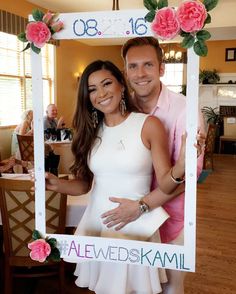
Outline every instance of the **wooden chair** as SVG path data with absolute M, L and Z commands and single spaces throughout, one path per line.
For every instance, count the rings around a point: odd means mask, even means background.
M 17 138 L 20 152 L 21 159 L 24 161 L 34 161 L 34 149 L 33 136 L 21 135 L 17 134 Z M 26 173 L 28 173 L 26 168 L 23 168 L 23 172 Z
M 215 138 L 216 134 L 217 126 L 216 124 L 209 124 L 207 133 L 206 140 L 205 144 L 206 144 L 205 148 L 203 164 L 203 169 L 206 170 L 213 170 L 213 158 L 215 143 Z
M 34 192 L 31 192 L 32 182 L 28 180 L 17 180 L 0 178 L 0 204 L 2 217 L 3 229 L 4 256 L 5 278 L 5 294 L 11 294 L 12 292 L 13 277 L 31 278 L 33 277 L 37 278 L 47 276 L 59 275 L 60 293 L 64 293 L 64 263 L 62 260 L 59 262 L 54 262 L 40 263 L 32 260 L 29 255 L 30 252 L 27 246 L 32 240 L 32 233 L 35 227 L 35 201 Z M 47 233 L 65 233 L 66 208 L 67 196 L 63 194 L 50 191 L 46 191 L 46 229 Z

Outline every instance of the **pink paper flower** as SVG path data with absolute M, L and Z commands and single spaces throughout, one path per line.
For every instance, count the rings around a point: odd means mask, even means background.
M 179 33 L 180 27 L 179 23 L 177 19 L 175 10 L 174 9 L 169 7 L 165 7 L 157 11 L 154 19 L 151 25 L 152 30 L 156 35 L 162 39 L 171 39 L 173 38 Z
M 36 261 L 43 262 L 45 261 L 48 256 L 49 256 L 51 252 L 51 248 L 49 244 L 43 239 L 38 239 L 28 244 L 28 248 L 31 250 L 30 255 L 31 259 Z
M 63 27 L 63 22 L 61 21 L 57 21 L 51 24 L 51 30 L 54 32 L 59 32 Z
M 181 4 L 180 5 L 177 10 L 177 17 L 179 21 L 181 29 L 186 32 L 194 32 L 198 31 L 202 29 L 206 18 L 207 16 L 207 12 L 205 7 L 200 1 L 196 0 L 190 0 L 186 1 Z
M 42 21 L 46 24 L 49 25 L 53 19 L 54 17 L 54 16 L 51 12 L 47 12 L 43 17 Z
M 31 22 L 27 24 L 26 29 L 26 36 L 27 40 L 33 43 L 36 47 L 41 48 L 45 45 L 45 43 L 49 41 L 51 37 L 51 33 L 48 27 L 44 22 L 38 21 L 36 22 Z

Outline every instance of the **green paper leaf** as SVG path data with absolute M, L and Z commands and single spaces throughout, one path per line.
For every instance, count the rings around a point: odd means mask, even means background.
M 38 230 L 34 230 L 32 234 L 33 241 L 34 240 L 41 239 L 42 237 L 39 232 Z M 29 47 L 26 49 L 30 48 L 30 44 L 29 42 L 27 46 L 29 45 Z M 24 50 L 26 50 L 25 48 Z
M 51 251 L 50 255 L 48 256 L 47 260 L 58 261 L 60 261 L 60 250 L 59 252 L 58 248 L 53 248 Z
M 56 32 L 50 27 L 48 27 L 50 31 L 51 35 L 52 35 Z
M 204 0 L 203 3 L 205 6 L 207 11 L 209 11 L 216 7 L 218 3 L 219 0 Z
M 157 8 L 157 1 L 155 0 L 143 0 L 143 3 L 145 7 L 149 10 L 154 10 L 154 12 Z
M 205 43 L 206 42 L 200 41 L 198 41 L 194 43 L 194 47 L 193 48 L 195 53 L 200 56 L 206 56 L 208 52 L 208 49 Z
M 200 41 L 205 41 L 211 38 L 211 34 L 207 31 L 206 30 L 202 30 L 196 33 L 197 40 L 198 39 Z
M 145 17 L 144 17 L 146 21 L 151 22 L 152 22 L 155 17 L 155 13 L 157 13 L 153 10 L 152 10 L 150 11 L 149 11 Z
M 32 43 L 31 44 L 31 49 L 37 54 L 39 54 L 41 51 L 41 49 L 37 47 Z
M 21 33 L 17 35 L 17 37 L 20 41 L 24 42 L 28 42 L 28 40 L 27 40 L 25 32 L 21 32 Z
M 204 25 L 207 24 L 211 23 L 211 17 L 209 13 L 207 15 L 206 21 L 205 19 Z
M 57 242 L 58 241 L 54 238 L 51 238 L 47 240 L 47 242 L 50 246 L 52 248 L 56 248 Z
M 30 42 L 29 44 L 28 42 L 26 46 L 22 51 L 23 52 L 30 48 L 31 46 Z
M 159 0 L 157 4 L 158 9 L 161 9 L 168 6 L 168 0 Z
M 184 38 L 184 37 L 189 36 L 190 33 L 185 32 L 181 30 L 180 32 L 180 36 Z
M 32 15 L 35 21 L 42 21 L 44 14 L 43 12 L 37 9 L 35 9 L 32 11 Z
M 193 37 L 190 33 L 188 36 L 185 36 L 181 44 L 182 47 L 184 48 L 188 48 L 192 47 L 195 41 L 194 35 Z

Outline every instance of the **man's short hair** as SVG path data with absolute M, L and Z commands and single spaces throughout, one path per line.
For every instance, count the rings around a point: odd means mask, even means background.
M 50 103 L 47 107 L 47 109 L 51 107 L 51 106 L 55 106 L 55 107 L 57 106 L 53 103 Z
M 48 113 L 48 111 L 51 106 L 55 106 L 57 110 L 57 106 L 53 103 L 49 103 L 51 104 L 47 105 L 46 112 L 47 115 Z
M 163 51 L 161 47 L 160 46 L 158 39 L 157 39 L 153 37 L 138 37 L 130 39 L 123 45 L 122 50 L 122 52 L 121 53 L 125 63 L 125 60 L 128 50 L 133 47 L 136 47 L 148 45 L 152 46 L 155 50 L 157 55 L 158 60 L 160 64 L 163 62 Z

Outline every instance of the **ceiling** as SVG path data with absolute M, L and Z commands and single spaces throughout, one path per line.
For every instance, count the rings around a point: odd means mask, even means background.
M 209 30 L 212 35 L 211 40 L 227 40 L 236 39 L 236 21 L 235 17 L 236 5 L 236 0 L 220 0 L 216 8 L 210 12 L 212 19 L 212 23 L 208 25 L 207 29 Z M 27 0 L 30 2 L 40 7 L 56 12 L 64 13 L 69 12 L 78 12 L 101 11 L 108 11 L 112 10 L 113 0 L 55 0 Z M 91 46 L 106 45 L 122 45 L 125 40 L 121 38 L 117 39 L 96 39 L 78 40 Z M 144 9 L 143 0 L 119 0 L 119 10 L 136 9 Z M 177 6 L 182 1 L 178 0 L 169 0 L 169 6 Z M 181 40 L 175 39 L 174 41 L 177 42 Z M 222 16 L 222 11 L 225 13 Z
M 58 0 L 28 0 L 28 2 L 30 2 L 42 7 L 55 11 L 60 12 L 76 12 L 97 11 L 103 11 L 112 10 L 113 0 Z M 135 9 L 144 8 L 143 4 L 143 0 L 119 0 L 119 8 L 122 9 Z M 177 1 L 169 1 L 172 2 L 179 2 Z

